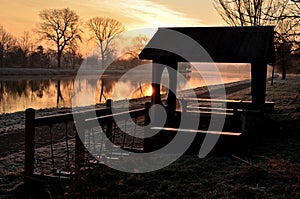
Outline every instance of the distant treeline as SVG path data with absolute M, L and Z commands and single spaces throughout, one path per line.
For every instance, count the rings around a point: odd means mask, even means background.
M 126 68 L 143 63 L 138 58 L 138 54 L 150 39 L 145 35 L 138 35 L 132 39 L 130 47 L 125 49 L 124 56 L 115 59 L 118 48 L 114 42 L 116 37 L 126 30 L 125 26 L 118 20 L 108 17 L 94 17 L 84 22 L 75 11 L 68 8 L 61 9 L 45 9 L 40 11 L 39 15 L 40 21 L 36 24 L 36 28 L 29 32 L 24 32 L 21 36 L 17 38 L 10 33 L 0 24 L 0 67 L 28 67 L 32 68 L 36 67 L 45 68 L 78 68 L 85 58 L 92 66 L 101 68 L 112 62 L 118 68 L 122 67 Z M 86 57 L 82 54 L 79 43 L 86 44 L 93 41 L 93 45 L 98 47 L 98 51 L 95 53 Z
M 4 53 L 1 65 L 1 67 L 13 67 L 36 68 L 56 68 L 57 66 L 56 51 L 54 51 L 48 48 L 49 49 L 43 49 L 45 48 L 41 45 L 40 45 L 30 51 L 26 53 L 17 45 L 15 45 L 8 50 Z M 79 53 L 70 51 L 67 51 L 63 53 L 62 58 L 62 68 L 75 68 L 79 67 L 83 60 L 83 56 Z

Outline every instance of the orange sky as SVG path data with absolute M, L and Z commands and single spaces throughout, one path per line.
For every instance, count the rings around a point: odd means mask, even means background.
M 4 26 L 5 30 L 17 37 L 21 36 L 24 31 L 32 31 L 33 29 L 39 21 L 38 13 L 43 9 L 58 8 L 65 8 L 67 7 L 76 11 L 83 21 L 96 16 L 108 16 L 116 19 L 122 22 L 127 28 L 127 30 L 133 30 L 143 28 L 152 28 L 174 26 L 221 26 L 225 24 L 214 8 L 211 0 L 188 0 L 184 1 L 180 0 L 112 0 L 53 0 L 49 1 L 33 0 L 0 0 L 0 24 Z M 88 35 L 84 35 L 85 41 L 80 46 L 81 52 L 85 55 L 89 53 L 95 46 L 95 43 L 91 42 L 87 42 Z
M 68 7 L 75 10 L 83 19 L 88 19 L 97 16 L 109 16 L 117 19 L 123 22 L 128 29 L 142 28 L 147 27 L 152 28 L 162 26 L 202 26 L 225 25 L 214 9 L 211 0 L 188 0 L 184 1 L 180 0 L 174 0 L 170 1 L 164 0 L 53 0 L 49 1 L 33 0 L 14 0 L 10 1 L 6 0 L 0 0 L 0 24 L 2 24 L 6 30 L 16 36 L 20 36 L 23 31 L 31 31 L 39 20 L 38 15 L 39 11 L 46 8 L 61 8 Z

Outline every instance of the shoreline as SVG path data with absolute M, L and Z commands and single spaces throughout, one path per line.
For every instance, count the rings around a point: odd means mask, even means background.
M 70 68 L 13 68 L 5 67 L 0 69 L 0 77 L 1 79 L 6 78 L 6 79 L 25 76 L 26 78 L 30 77 L 41 78 L 46 78 L 43 76 L 76 76 L 79 69 L 79 68 L 72 69 Z M 122 74 L 128 71 L 130 69 L 120 69 L 116 70 L 116 69 L 112 70 L 94 69 L 86 69 L 88 70 L 81 71 L 82 75 L 86 75 L 103 74 L 105 71 L 105 74 Z

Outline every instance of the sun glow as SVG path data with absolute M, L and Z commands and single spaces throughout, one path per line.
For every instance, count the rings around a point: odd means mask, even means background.
M 150 86 L 148 86 L 147 90 L 146 88 L 145 96 L 150 96 L 154 93 L 153 92 L 151 84 Z
M 152 95 L 152 85 L 150 84 L 144 84 L 140 85 L 138 88 L 137 87 L 134 91 L 131 96 L 131 98 L 135 98 L 148 97 Z

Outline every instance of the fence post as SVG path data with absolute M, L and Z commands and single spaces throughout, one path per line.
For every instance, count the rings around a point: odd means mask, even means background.
M 187 101 L 184 99 L 182 99 L 181 104 L 182 108 L 181 106 L 182 109 L 182 112 L 185 113 L 187 112 Z
M 84 155 L 85 145 L 84 147 L 85 137 L 85 131 L 84 122 L 85 117 L 84 114 L 86 113 L 82 113 L 83 115 L 79 118 L 81 119 L 75 122 L 77 122 L 76 127 L 74 130 L 76 131 L 75 138 L 75 171 L 78 172 L 82 165 L 84 165 L 85 158 Z M 76 125 L 72 126 L 75 127 L 75 126 Z M 81 136 L 79 135 L 80 133 L 81 135 Z
M 151 123 L 151 119 L 149 113 L 149 111 L 151 107 L 152 103 L 150 102 L 146 102 L 145 105 L 144 122 L 144 131 L 145 135 L 147 135 L 145 139 L 144 137 L 144 152 L 147 152 L 151 150 L 151 141 L 152 139 L 147 137 L 150 132 L 149 133 L 150 129 L 149 124 Z
M 107 126 L 106 130 L 105 134 L 106 133 L 107 138 L 111 140 L 112 138 L 112 131 L 113 121 L 113 117 L 112 119 L 108 119 L 106 125 Z M 112 99 L 108 99 L 106 102 L 106 108 L 110 109 L 110 113 L 112 114 L 112 101 L 113 103 Z
M 150 124 L 151 120 L 150 116 L 149 115 L 149 111 L 151 107 L 151 102 L 146 102 L 145 105 L 145 109 L 144 118 L 145 116 L 144 121 L 144 125 L 146 126 Z
M 34 121 L 35 115 L 35 110 L 31 108 L 25 110 L 25 176 L 32 176 L 32 175 L 34 171 L 34 147 L 35 141 L 34 143 L 35 133 Z

